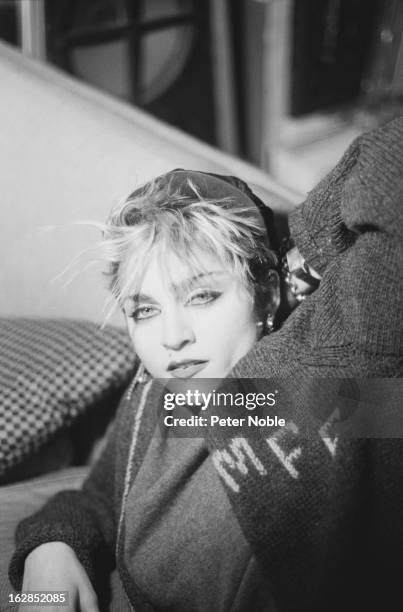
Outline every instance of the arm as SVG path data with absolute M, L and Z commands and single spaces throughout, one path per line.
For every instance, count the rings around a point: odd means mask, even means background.
M 297 370 L 306 376 L 396 376 L 401 368 L 403 309 L 402 249 L 403 225 L 403 119 L 397 119 L 384 127 L 362 136 L 352 144 L 336 167 L 308 196 L 307 200 L 289 216 L 292 237 L 306 261 L 322 278 L 319 288 L 296 309 L 278 332 L 262 339 L 236 367 L 233 374 L 237 377 L 291 375 Z
M 334 587 L 334 577 L 348 586 L 361 603 L 368 575 L 375 578 L 369 599 L 386 598 L 397 589 L 393 568 L 401 566 L 401 523 L 398 516 L 401 485 L 397 468 L 402 452 L 397 440 L 374 441 L 338 437 L 332 429 L 321 431 L 320 425 L 335 408 L 350 410 L 361 389 L 341 387 L 340 378 L 401 375 L 402 360 L 403 290 L 402 268 L 403 202 L 403 122 L 402 118 L 354 142 L 338 165 L 308 197 L 305 203 L 291 215 L 290 224 L 292 236 L 305 259 L 322 277 L 319 288 L 292 313 L 279 331 L 264 337 L 236 366 L 231 375 L 238 378 L 286 378 L 284 388 L 280 387 L 278 410 L 292 416 L 293 428 L 266 434 L 263 428 L 247 442 L 255 453 L 242 456 L 240 442 L 224 440 L 225 450 L 217 454 L 217 461 L 245 533 L 250 529 L 250 540 L 267 571 L 279 609 L 319 609 L 343 607 L 344 592 L 339 603 Z M 305 435 L 303 426 L 311 424 L 309 412 L 320 409 L 311 435 Z M 257 539 L 249 521 L 251 510 L 260 529 Z M 387 410 L 390 399 L 384 393 L 378 414 Z M 252 467 L 251 456 L 259 459 L 258 468 Z M 371 555 L 361 542 L 370 542 Z M 315 607 L 311 597 L 320 601 Z M 260 391 L 258 380 L 254 390 Z
M 363 233 L 374 231 L 382 233 L 401 246 L 403 234 L 403 118 L 398 118 L 385 126 L 363 135 L 353 142 L 337 165 L 318 185 L 308 196 L 307 200 L 290 215 L 290 225 L 292 235 L 304 257 L 319 274 L 323 274 L 328 264 L 339 254 L 351 247 Z
M 308 263 L 324 275 L 323 286 L 316 299 L 315 327 L 318 346 L 332 342 L 350 346 L 352 351 L 374 357 L 372 365 L 368 363 L 370 371 L 362 370 L 360 374 L 376 374 L 379 365 L 379 374 L 395 375 L 402 349 L 403 295 L 402 252 L 403 226 L 403 117 L 373 132 L 365 134 L 354 142 L 331 174 L 322 181 L 302 206 L 291 214 L 290 225 L 293 236 Z M 324 329 L 324 314 L 330 315 L 330 303 L 339 309 L 338 316 L 333 316 L 333 325 L 338 326 L 336 331 Z
M 109 563 L 114 544 L 115 533 L 114 498 L 114 477 L 116 454 L 116 442 L 120 420 L 124 414 L 126 403 L 123 398 L 104 450 L 84 484 L 81 491 L 65 491 L 58 494 L 48 501 L 43 508 L 33 515 L 23 520 L 18 526 L 16 532 L 17 547 L 10 564 L 9 573 L 11 582 L 16 589 L 21 589 L 25 560 L 32 551 L 45 543 L 56 542 L 67 544 L 73 551 L 93 583 L 95 582 L 100 562 L 105 560 Z

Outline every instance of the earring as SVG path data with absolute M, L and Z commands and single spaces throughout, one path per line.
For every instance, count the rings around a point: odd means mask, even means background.
M 274 324 L 274 318 L 272 314 L 268 314 L 265 323 L 265 330 L 268 334 L 273 332 Z
M 150 377 L 149 373 L 146 370 L 142 362 L 140 362 L 139 366 L 136 373 L 135 378 L 136 382 L 141 383 L 139 384 L 144 383 L 148 381 Z

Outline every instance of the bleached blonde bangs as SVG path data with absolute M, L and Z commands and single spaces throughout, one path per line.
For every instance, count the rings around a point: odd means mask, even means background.
M 104 228 L 103 256 L 109 266 L 106 272 L 113 297 L 121 307 L 128 296 L 139 291 L 143 276 L 152 257 L 157 256 L 167 278 L 175 283 L 175 268 L 171 264 L 173 255 L 187 265 L 193 274 L 206 271 L 204 265 L 205 255 L 213 256 L 230 272 L 236 275 L 249 291 L 253 294 L 257 280 L 257 271 L 261 268 L 266 270 L 275 268 L 277 264 L 276 254 L 269 248 L 266 230 L 256 206 L 252 201 L 250 206 L 236 202 L 234 198 L 208 199 L 202 198 L 196 186 L 188 177 L 186 193 L 181 189 L 173 188 L 172 181 L 161 182 L 156 179 L 135 192 L 113 210 Z

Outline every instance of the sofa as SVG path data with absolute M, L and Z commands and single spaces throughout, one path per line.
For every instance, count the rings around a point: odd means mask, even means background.
M 101 330 L 106 292 L 96 265 L 71 278 L 68 284 L 58 281 L 60 274 L 79 253 L 99 239 L 88 226 L 75 224 L 79 220 L 103 220 L 114 202 L 151 177 L 176 167 L 190 168 L 240 176 L 275 210 L 278 227 L 284 229 L 287 212 L 301 199 L 301 195 L 279 185 L 259 169 L 215 149 L 147 115 L 143 112 L 79 82 L 55 69 L 22 56 L 19 51 L 0 43 L 0 78 L 2 85 L 0 124 L 0 190 L 2 217 L 0 230 L 0 454 L 0 611 L 16 609 L 9 596 L 13 591 L 8 581 L 7 568 L 13 549 L 13 535 L 17 522 L 40 507 L 52 494 L 61 489 L 79 487 L 99 453 L 120 398 L 136 367 L 136 358 L 126 336 L 119 313 Z M 105 610 L 124 610 L 124 602 L 114 600 L 114 580 L 112 576 L 110 602 L 105 602 Z
M 51 495 L 62 489 L 79 487 L 102 448 L 108 426 L 113 417 L 121 395 L 128 383 L 136 366 L 136 358 L 125 331 L 118 327 L 107 326 L 102 329 L 96 323 L 77 319 L 34 317 L 0 317 L 0 335 L 2 342 L 0 357 L 0 541 L 1 545 L 0 564 L 0 611 L 16 609 L 9 596 L 15 594 L 8 580 L 8 564 L 14 548 L 14 533 L 16 525 L 21 519 L 37 510 Z

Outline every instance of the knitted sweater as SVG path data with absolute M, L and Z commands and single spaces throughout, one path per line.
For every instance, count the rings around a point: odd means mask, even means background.
M 295 424 L 269 437 L 264 435 L 251 438 L 225 437 L 219 428 L 207 430 L 207 444 L 245 535 L 264 567 L 279 611 L 298 611 L 387 609 L 398 591 L 400 570 L 403 565 L 402 491 L 403 445 L 400 440 L 331 440 L 323 435 L 303 436 Z M 403 123 L 402 118 L 356 140 L 333 171 L 316 188 L 301 207 L 291 214 L 290 227 L 294 240 L 309 264 L 323 276 L 320 287 L 293 313 L 279 331 L 262 339 L 231 373 L 234 378 L 287 376 L 288 399 L 296 410 L 305 410 L 306 388 L 314 378 L 395 377 L 402 374 L 402 345 Z M 17 549 L 10 565 L 10 579 L 16 588 L 20 587 L 25 556 L 40 543 L 59 539 L 72 546 L 94 584 L 99 583 L 107 553 L 116 550 L 117 565 L 125 590 L 136 610 L 149 609 L 123 564 L 124 521 L 121 516 L 124 500 L 142 462 L 156 422 L 160 390 L 156 382 L 138 386 L 123 399 L 107 446 L 81 491 L 59 493 L 40 512 L 22 522 L 16 531 Z

